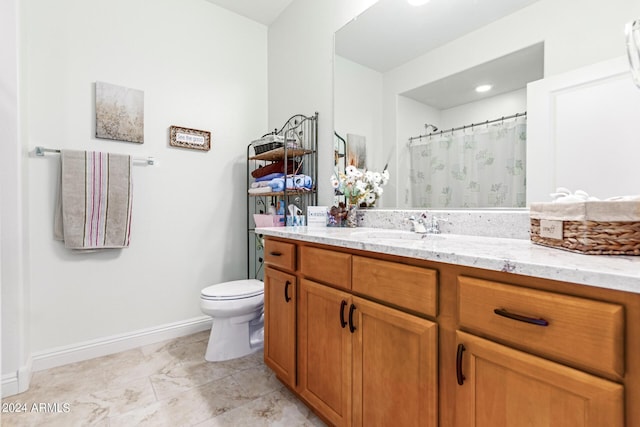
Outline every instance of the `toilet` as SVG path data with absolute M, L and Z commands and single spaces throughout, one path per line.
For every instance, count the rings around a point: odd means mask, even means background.
M 255 352 L 262 349 L 264 344 L 264 285 L 262 281 L 254 279 L 245 279 L 220 283 L 204 288 L 201 292 L 201 309 L 203 313 L 213 317 L 213 322 L 205 357 L 207 361 L 221 361 L 241 357 Z

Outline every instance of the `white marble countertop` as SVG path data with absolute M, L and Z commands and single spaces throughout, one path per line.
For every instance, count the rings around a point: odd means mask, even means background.
M 269 227 L 256 229 L 256 233 L 271 236 L 374 252 L 467 266 L 574 283 L 611 289 L 640 293 L 640 257 L 628 256 L 585 255 L 533 244 L 528 240 L 518 239 L 446 234 L 433 235 L 429 234 L 420 235 L 406 231 L 363 227 L 349 228 Z

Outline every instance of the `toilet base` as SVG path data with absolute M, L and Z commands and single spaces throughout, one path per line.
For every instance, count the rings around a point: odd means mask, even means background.
M 208 344 L 205 355 L 205 360 L 212 362 L 229 360 L 245 356 L 254 353 L 263 349 L 264 341 L 264 323 L 263 316 L 250 321 L 234 322 L 230 319 L 214 318 Z

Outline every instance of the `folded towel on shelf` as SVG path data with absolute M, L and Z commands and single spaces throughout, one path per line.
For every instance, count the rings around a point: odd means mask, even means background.
M 269 186 L 266 186 L 262 187 L 250 188 L 248 191 L 249 194 L 256 194 L 269 193 L 275 191 Z
M 254 178 L 258 178 L 263 177 L 272 173 L 285 173 L 284 166 L 285 164 L 284 159 L 276 162 L 260 167 L 252 171 L 251 174 Z M 295 173 L 298 167 L 298 163 L 292 159 L 287 162 L 288 165 L 286 173 L 291 174 Z
M 287 177 L 287 188 L 299 188 L 312 189 L 312 180 L 310 176 L 304 175 L 296 175 Z
M 84 250 L 115 248 L 124 248 L 129 246 L 131 221 L 132 203 L 131 156 L 117 154 L 68 150 L 61 150 L 61 177 L 54 222 L 54 237 L 59 240 L 63 240 L 66 248 Z
M 310 176 L 304 175 L 294 175 L 286 177 L 286 183 L 287 189 L 312 189 L 312 180 Z M 276 192 L 284 191 L 285 185 L 285 181 L 284 177 L 280 178 L 276 178 L 269 181 L 269 186 Z
M 277 178 L 270 181 L 269 180 L 269 185 L 273 190 L 275 192 L 279 192 L 284 191 L 284 182 L 285 184 L 284 178 Z
M 259 182 L 255 182 L 251 183 L 251 188 L 256 188 L 265 187 L 269 186 L 269 181 L 261 181 Z
M 255 179 L 256 182 L 269 181 L 270 181 L 276 178 L 283 178 L 285 174 L 281 173 L 272 173 Z

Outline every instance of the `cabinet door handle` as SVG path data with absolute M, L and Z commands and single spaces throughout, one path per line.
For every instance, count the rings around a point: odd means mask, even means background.
M 356 328 L 353 322 L 353 314 L 356 308 L 354 304 L 351 304 L 349 311 L 349 329 L 351 333 L 354 333 L 356 329 Z
M 286 302 L 288 302 L 292 299 L 289 296 L 288 291 L 289 287 L 291 284 L 291 282 L 287 280 L 285 284 L 284 291 L 284 297 Z
M 279 252 L 272 251 L 268 253 L 272 256 L 278 257 L 282 255 L 282 254 L 283 253 Z
M 494 309 L 494 314 L 501 316 L 514 320 L 540 326 L 548 326 L 549 322 L 544 319 L 540 318 L 533 318 L 520 315 L 513 313 L 508 312 L 506 309 L 501 308 L 499 309 Z
M 463 352 L 466 350 L 464 345 L 461 343 L 459 343 L 457 349 L 456 363 L 456 367 L 457 381 L 458 385 L 463 385 L 465 378 L 465 377 L 462 372 L 462 364 Z
M 344 310 L 346 308 L 347 304 L 348 303 L 344 300 L 342 300 L 340 310 L 340 323 L 342 328 L 345 328 L 347 325 L 347 321 L 345 321 Z

